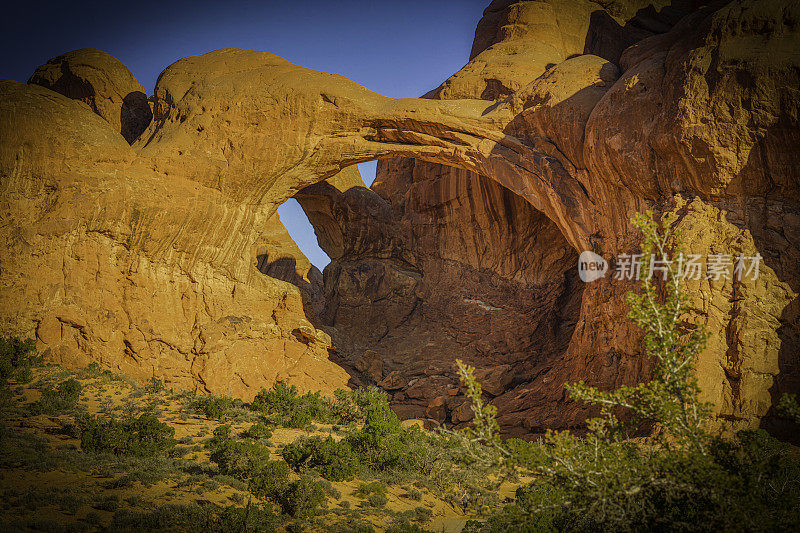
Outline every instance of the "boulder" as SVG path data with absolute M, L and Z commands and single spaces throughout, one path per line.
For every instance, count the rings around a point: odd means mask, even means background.
M 84 102 L 97 114 L 107 121 L 116 131 L 120 132 L 128 143 L 133 143 L 136 139 L 147 127 L 152 119 L 152 111 L 144 89 L 134 77 L 128 68 L 117 59 L 102 50 L 87 48 L 66 53 L 53 58 L 35 70 L 28 83 L 45 87 L 72 99 Z

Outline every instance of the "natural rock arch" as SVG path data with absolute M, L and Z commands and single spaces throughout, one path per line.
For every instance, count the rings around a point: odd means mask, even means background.
M 523 197 L 555 221 L 576 249 L 585 248 L 593 229 L 587 192 L 567 169 L 555 146 L 520 138 L 513 122 L 527 105 L 525 93 L 498 106 L 479 100 L 442 101 L 385 98 L 342 77 L 300 68 L 270 53 L 233 49 L 226 49 L 180 60 L 163 71 L 155 88 L 156 103 L 153 122 L 134 145 L 139 160 L 157 172 L 178 174 L 239 200 L 269 206 L 279 204 L 307 185 L 326 180 L 348 165 L 378 159 L 403 156 L 459 167 L 488 176 Z M 587 56 L 571 60 L 554 75 L 530 88 L 530 92 L 547 90 L 547 82 L 571 87 L 609 88 L 616 78 L 616 67 L 603 59 Z M 595 103 L 603 93 L 602 89 L 593 96 Z M 191 170 L 184 167 L 191 160 Z

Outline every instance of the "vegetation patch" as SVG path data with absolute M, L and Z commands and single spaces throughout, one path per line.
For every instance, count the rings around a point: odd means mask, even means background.
M 144 457 L 150 457 L 158 455 L 164 455 L 175 447 L 176 442 L 174 438 L 175 429 L 167 424 L 159 421 L 155 415 L 143 414 L 139 417 L 126 420 L 117 420 L 112 418 L 104 419 L 98 417 L 86 416 L 80 422 L 81 430 L 81 446 L 84 451 L 112 453 L 116 455 L 126 455 Z
M 49 387 L 42 389 L 40 399 L 31 406 L 32 414 L 40 414 L 57 415 L 72 412 L 77 406 L 81 393 L 82 388 L 80 383 L 74 378 L 63 381 L 53 388 Z
M 323 477 L 331 481 L 348 481 L 354 478 L 359 465 L 358 459 L 350 445 L 347 441 L 336 441 L 330 436 L 325 437 L 313 436 L 302 439 L 283 447 L 282 456 L 288 465 L 298 471 L 308 468 L 314 469 Z

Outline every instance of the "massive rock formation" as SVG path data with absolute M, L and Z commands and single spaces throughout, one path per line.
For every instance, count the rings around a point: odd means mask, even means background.
M 609 257 L 636 252 L 636 236 L 627 224 L 631 213 L 648 207 L 679 208 L 689 250 L 702 254 L 765 255 L 767 268 L 756 283 L 709 280 L 690 284 L 697 313 L 714 334 L 698 364 L 704 393 L 717 407 L 720 421 L 735 427 L 756 425 L 782 391 L 797 390 L 797 282 L 788 265 L 797 263 L 796 228 L 797 194 L 797 172 L 788 166 L 793 146 L 798 146 L 796 108 L 789 88 L 794 82 L 796 60 L 789 51 L 799 45 L 793 13 L 779 4 L 735 4 L 692 12 L 692 5 L 620 7 L 610 13 L 579 2 L 493 2 L 478 25 L 470 63 L 426 98 L 482 98 L 515 108 L 515 118 L 506 129 L 535 146 L 546 145 L 572 176 L 578 176 L 593 201 L 597 228 L 586 247 Z M 391 391 L 398 411 L 459 424 L 469 415 L 447 362 L 460 356 L 479 368 L 508 433 L 539 432 L 542 428 L 578 426 L 587 414 L 579 405 L 564 401 L 563 382 L 584 379 L 605 387 L 634 383 L 648 374 L 649 362 L 640 357 L 639 333 L 625 321 L 624 293 L 633 287 L 623 280 L 600 280 L 584 288 L 574 281 L 575 250 L 565 251 L 564 237 L 537 222 L 541 215 L 505 189 L 476 174 L 437 164 L 404 159 L 380 164 L 374 193 L 344 194 L 316 185 L 298 195 L 304 206 L 316 197 L 313 220 L 327 220 L 351 245 L 326 269 L 327 323 L 354 370 L 379 354 L 386 379 L 380 384 Z M 770 122 L 759 130 L 778 129 L 767 142 L 768 156 L 750 157 L 752 177 L 743 173 L 743 161 L 730 170 L 731 158 L 747 159 L 747 145 L 761 144 L 753 117 Z M 776 190 L 763 182 L 772 171 L 786 183 Z M 319 197 L 327 197 L 327 216 L 319 216 Z M 762 24 L 774 24 L 773 32 L 752 34 Z
M 118 62 L 93 49 L 66 54 L 39 68 L 29 84 L 0 82 L 0 169 L 4 225 L 0 229 L 0 328 L 4 334 L 35 335 L 50 358 L 74 366 L 93 360 L 137 378 L 160 376 L 174 385 L 250 397 L 261 387 L 284 377 L 305 388 L 329 391 L 350 379 L 338 362 L 361 380 L 381 382 L 403 414 L 457 423 L 468 417 L 456 390 L 451 360 L 461 356 L 479 366 L 508 433 L 533 434 L 545 427 L 577 427 L 587 413 L 564 398 L 563 382 L 579 379 L 609 387 L 646 378 L 650 363 L 641 358 L 637 332 L 624 318 L 623 296 L 632 283 L 608 277 L 583 287 L 574 274 L 577 252 L 590 249 L 612 260 L 637 248 L 629 217 L 641 209 L 677 210 L 689 251 L 765 256 L 759 279 L 694 281 L 695 311 L 714 334 L 698 365 L 703 391 L 731 427 L 758 425 L 780 392 L 798 389 L 798 258 L 800 247 L 798 193 L 798 10 L 792 3 L 741 1 L 695 9 L 692 3 L 600 2 L 576 1 L 493 2 L 479 25 L 469 64 L 424 99 L 386 99 L 340 76 L 306 70 L 269 53 L 229 49 L 183 59 L 165 69 L 156 85 L 150 124 L 138 97 L 137 127 L 126 126 L 125 97 L 139 91 Z M 324 283 L 289 242 L 274 212 L 291 195 L 301 200 L 333 262 L 324 272 Z M 388 159 L 371 191 L 347 167 L 364 160 Z

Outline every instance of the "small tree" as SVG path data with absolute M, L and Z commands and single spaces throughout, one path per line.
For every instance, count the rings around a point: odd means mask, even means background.
M 456 441 L 472 463 L 483 468 L 500 468 L 498 486 L 507 472 L 507 465 L 505 459 L 511 455 L 502 443 L 499 432 L 499 425 L 496 418 L 497 412 L 496 407 L 489 404 L 483 398 L 481 385 L 476 379 L 474 375 L 475 368 L 457 358 L 456 363 L 460 381 L 470 402 L 473 413 L 473 421 L 472 425 L 457 431 L 449 429 L 439 429 L 443 435 Z
M 471 441 L 484 444 L 500 444 L 498 423 L 496 419 L 497 409 L 484 401 L 482 394 L 482 386 L 474 377 L 475 368 L 465 364 L 458 358 L 456 362 L 461 383 L 466 389 L 465 394 L 470 400 L 473 413 L 473 426 L 464 430 L 463 434 Z
M 698 400 L 700 391 L 694 372 L 694 360 L 705 344 L 707 335 L 702 325 L 689 324 L 685 319 L 688 303 L 682 285 L 683 255 L 680 248 L 680 235 L 671 228 L 677 216 L 670 214 L 664 216 L 662 226 L 654 220 L 652 211 L 633 217 L 632 224 L 643 232 L 642 255 L 640 271 L 644 276 L 641 293 L 631 292 L 626 297 L 630 308 L 629 317 L 644 330 L 644 352 L 656 362 L 651 381 L 631 387 L 622 387 L 614 391 L 607 392 L 585 385 L 582 381 L 567 387 L 571 397 L 602 408 L 602 418 L 590 421 L 592 430 L 610 438 L 628 437 L 627 429 L 643 422 L 654 422 L 660 427 L 664 445 L 676 441 L 702 451 L 707 436 L 702 424 L 710 411 L 710 406 Z M 630 416 L 626 424 L 622 424 L 613 412 L 618 408 L 624 408 Z M 656 270 L 663 273 L 664 287 L 657 286 L 653 274 Z M 677 260 L 669 260 L 670 242 L 672 254 Z

